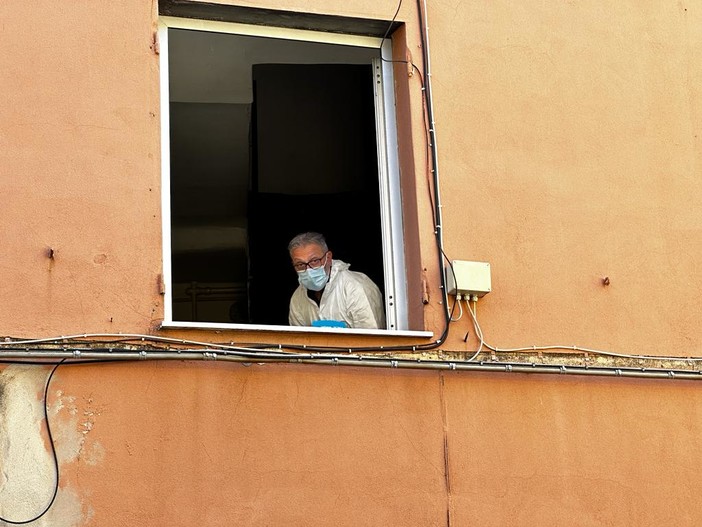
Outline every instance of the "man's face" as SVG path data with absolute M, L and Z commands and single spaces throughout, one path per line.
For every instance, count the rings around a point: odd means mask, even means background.
M 297 272 L 303 272 L 310 268 L 318 268 L 325 265 L 327 273 L 331 264 L 331 251 L 324 251 L 318 244 L 310 244 L 298 247 L 292 250 L 290 254 L 293 266 Z

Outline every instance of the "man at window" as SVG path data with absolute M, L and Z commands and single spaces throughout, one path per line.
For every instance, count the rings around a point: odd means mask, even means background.
M 350 265 L 340 260 L 334 260 L 323 235 L 315 232 L 307 232 L 295 236 L 287 246 L 294 268 L 297 272 L 299 285 L 291 297 L 289 309 L 289 324 L 297 326 L 320 326 L 381 329 L 385 328 L 385 316 L 382 296 L 378 287 L 366 274 L 350 270 Z

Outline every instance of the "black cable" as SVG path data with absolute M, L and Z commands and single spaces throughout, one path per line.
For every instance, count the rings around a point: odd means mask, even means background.
M 422 86 L 422 89 L 424 89 L 424 81 L 422 73 L 416 65 L 412 62 L 408 60 L 391 60 L 385 59 L 382 55 L 382 50 L 383 44 L 391 30 L 399 13 L 403 0 L 400 0 L 398 4 L 397 8 L 381 40 L 379 48 L 380 57 L 381 61 L 388 63 L 395 63 L 410 64 L 420 77 L 420 82 Z
M 443 270 L 443 261 L 445 257 L 450 262 L 444 252 L 441 239 L 440 211 L 438 195 L 438 169 L 435 132 L 433 126 L 433 112 L 431 106 L 431 98 L 430 79 L 423 76 L 419 68 L 412 62 L 400 60 L 385 60 L 382 55 L 382 46 L 394 23 L 404 0 L 400 0 L 395 12 L 381 41 L 379 51 L 381 60 L 390 63 L 401 63 L 410 64 L 419 73 L 423 94 L 423 115 L 425 123 L 425 131 L 427 135 L 425 143 L 425 156 L 431 163 L 430 172 L 433 176 L 433 190 L 437 195 L 435 200 L 431 193 L 431 183 L 428 189 L 430 202 L 432 206 L 432 217 L 437 244 L 441 282 L 445 319 L 445 326 L 441 336 L 435 341 L 429 344 L 424 344 L 413 346 L 400 346 L 377 348 L 352 348 L 359 351 L 382 350 L 434 349 L 444 342 L 448 335 L 451 320 L 455 306 L 449 311 L 445 274 Z M 426 36 L 424 15 L 420 0 L 417 0 L 417 6 L 422 52 L 423 69 L 426 73 L 429 64 L 427 36 Z M 310 349 L 308 348 L 300 348 L 290 347 L 294 349 Z
M 0 520 L 7 523 L 17 525 L 25 524 L 33 522 L 37 520 L 47 513 L 53 504 L 56 498 L 59 486 L 59 465 L 53 439 L 48 414 L 48 393 L 51 380 L 58 367 L 67 359 L 61 359 L 52 369 L 47 379 L 44 392 L 44 414 L 48 438 L 52 453 L 55 470 L 55 483 L 52 497 L 48 504 L 43 511 L 36 516 L 28 520 L 18 521 L 11 520 L 0 516 Z
M 446 287 L 446 278 L 443 268 L 443 260 L 445 256 L 442 241 L 442 225 L 437 219 L 441 218 L 438 191 L 439 176 L 432 104 L 431 84 L 429 68 L 428 42 L 425 27 L 424 13 L 421 4 L 422 0 L 417 0 L 417 9 L 421 36 L 423 68 L 426 76 L 424 84 L 424 92 L 426 103 L 426 110 L 429 127 L 429 144 L 431 151 L 431 167 L 434 185 L 434 191 L 437 195 L 434 203 L 435 219 L 434 223 L 438 254 L 439 271 L 441 276 L 441 285 L 445 317 L 445 328 L 443 334 L 436 342 L 436 346 L 440 345 L 446 338 L 449 332 L 451 314 L 448 308 L 448 297 Z
M 129 359 L 105 359 L 83 360 L 72 360 L 69 362 L 64 362 L 68 359 L 64 358 L 58 362 L 54 361 L 14 360 L 0 360 L 0 364 L 33 365 L 52 365 L 53 367 L 46 381 L 44 392 L 44 415 L 49 443 L 51 448 L 52 455 L 55 471 L 55 483 L 52 496 L 48 504 L 43 511 L 31 519 L 19 521 L 8 519 L 0 516 L 0 521 L 10 524 L 17 525 L 22 525 L 34 522 L 46 514 L 52 506 L 57 496 L 60 478 L 60 470 L 51 430 L 48 412 L 48 396 L 51 380 L 60 365 L 89 364 L 120 362 L 129 362 Z
M 399 2 L 396 10 L 390 22 L 386 31 L 381 40 L 380 49 L 381 47 L 381 60 L 382 58 L 382 47 L 383 43 L 386 39 L 398 15 L 403 2 L 403 0 L 399 0 Z

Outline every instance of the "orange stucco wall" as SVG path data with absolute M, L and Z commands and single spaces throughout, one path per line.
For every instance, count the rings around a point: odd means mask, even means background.
M 701 480 L 694 461 L 700 454 L 702 396 L 696 381 L 605 380 L 547 376 L 466 374 L 462 372 L 405 372 L 317 366 L 235 365 L 167 362 L 155 365 L 129 364 L 60 367 L 55 376 L 51 418 L 55 428 L 74 431 L 59 434 L 57 444 L 63 483 L 51 525 L 447 525 L 447 516 L 453 525 L 695 525 L 702 511 L 694 496 Z M 56 515 L 69 513 L 86 523 L 61 523 Z
M 60 366 L 52 380 L 47 403 L 61 474 L 56 503 L 36 525 L 76 526 L 159 525 L 698 525 L 702 516 L 694 495 L 702 481 L 694 461 L 700 456 L 701 392 L 696 381 L 379 369 L 328 366 L 145 361 L 136 363 Z M 428 2 L 429 47 L 440 182 L 443 242 L 447 258 L 491 262 L 493 291 L 478 302 L 478 318 L 487 342 L 498 347 L 572 345 L 627 354 L 701 357 L 702 172 L 702 10 L 692 2 L 623 1 L 625 2 Z M 334 336 L 162 330 L 159 55 L 153 39 L 158 17 L 156 1 L 26 2 L 11 0 L 0 3 L 0 218 L 4 227 L 0 255 L 0 336 L 38 338 L 87 333 L 138 333 L 221 342 L 369 345 L 407 343 L 408 338 L 367 337 L 344 340 Z M 49 443 L 43 432 L 43 388 L 48 366 L 8 366 L 1 372 L 3 420 L 0 463 L 9 477 L 0 484 L 0 517 L 29 518 L 48 502 L 53 482 Z M 428 180 L 421 87 L 416 76 L 404 78 L 396 71 L 402 166 L 414 168 L 418 250 L 409 260 L 427 281 L 428 305 L 411 296 L 412 310 L 436 336 L 443 330 L 443 309 Z M 273 0 L 229 4 L 389 20 L 397 8 L 397 1 Z M 404 1 L 398 13 L 408 57 L 422 68 L 416 3 Z M 441 352 L 471 352 L 479 345 L 467 313 L 452 324 Z
M 432 11 L 434 73 L 447 253 L 453 257 L 491 262 L 494 291 L 483 300 L 481 315 L 493 341 L 504 347 L 545 343 L 576 344 L 628 352 L 698 354 L 702 340 L 696 315 L 700 310 L 702 232 L 700 160 L 702 152 L 702 40 L 700 10 L 691 3 L 625 2 L 613 6 L 606 2 L 514 5 L 508 2 L 475 3 Z M 610 286 L 602 287 L 602 277 L 610 277 Z

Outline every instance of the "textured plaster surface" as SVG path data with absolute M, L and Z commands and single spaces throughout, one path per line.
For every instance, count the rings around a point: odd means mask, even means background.
M 1 467 L 0 492 L 0 517 L 13 522 L 25 522 L 40 515 L 49 506 L 56 484 L 56 471 L 47 433 L 46 422 L 44 418 L 44 387 L 50 368 L 35 366 L 9 366 L 0 372 L 0 421 L 2 425 L 0 436 Z M 79 500 L 72 489 L 60 489 L 51 508 L 31 525 L 71 527 L 81 525 L 84 518 Z
M 140 363 L 59 367 L 48 398 L 61 474 L 59 493 L 51 511 L 36 524 L 61 527 L 176 526 L 575 525 L 700 525 L 702 513 L 698 504 L 701 404 L 698 382 L 581 378 L 511 374 L 499 375 L 311 366 L 144 361 Z M 442 236 L 448 258 L 491 262 L 493 291 L 478 303 L 477 316 L 487 341 L 495 346 L 576 345 L 618 352 L 699 357 L 701 348 L 702 182 L 702 11 L 692 2 L 663 3 L 653 0 L 516 3 L 427 1 L 442 205 Z M 339 336 L 248 332 L 160 331 L 161 224 L 159 58 L 154 42 L 156 1 L 60 3 L 11 0 L 0 3 L 0 94 L 0 175 L 3 235 L 0 323 L 2 335 L 39 337 L 88 332 L 151 332 L 200 340 L 340 345 Z M 16 520 L 42 511 L 55 484 L 50 448 L 42 425 L 45 367 L 10 367 L 1 372 L 0 514 Z M 440 335 L 444 318 L 427 161 L 421 87 L 415 74 L 402 89 L 404 136 L 412 143 L 417 205 L 419 250 L 413 256 L 427 285 L 421 311 L 427 328 Z M 274 1 L 233 3 L 240 5 L 390 19 L 398 2 Z M 444 349 L 466 353 L 477 348 L 476 329 L 465 309 L 451 327 Z M 422 68 L 415 5 L 405 1 L 397 19 L 407 21 L 407 53 Z M 379 345 L 376 338 L 349 339 L 353 345 Z M 381 345 L 408 341 L 388 336 Z
M 611 379 L 513 374 L 491 375 L 460 372 L 405 371 L 304 365 L 238 365 L 168 361 L 61 367 L 56 375 L 52 423 L 61 460 L 61 491 L 45 525 L 69 526 L 308 525 L 370 526 L 381 525 L 555 525 L 696 525 L 702 513 L 693 498 L 702 478 L 689 461 L 700 456 L 701 401 L 696 381 Z M 49 471 L 22 471 L 35 488 L 49 489 L 53 475 Z M 36 428 L 25 433 L 39 443 L 36 454 L 48 457 Z M 86 415 L 93 423 L 86 434 Z
M 698 353 L 702 339 L 695 313 L 700 312 L 702 225 L 696 206 L 702 199 L 700 170 L 702 114 L 702 43 L 698 30 L 702 15 L 684 2 L 663 6 L 648 3 L 525 5 L 516 9 L 508 2 L 429 5 L 432 95 L 435 114 L 444 251 L 448 258 L 490 262 L 493 291 L 480 301 L 479 320 L 490 345 L 502 348 L 541 345 L 570 345 L 628 353 Z M 65 8 L 34 20 L 32 33 L 23 29 L 33 9 L 18 1 L 2 4 L 6 52 L 0 58 L 0 88 L 9 102 L 0 109 L 0 168 L 8 199 L 0 212 L 3 223 L 23 227 L 6 231 L 0 268 L 11 277 L 2 286 L 12 308 L 0 311 L 3 330 L 16 337 L 94 332 L 154 332 L 163 316 L 161 243 L 159 56 L 153 40 L 157 22 L 155 4 L 134 1 Z M 421 310 L 425 328 L 441 335 L 444 316 L 429 175 L 420 76 L 396 67 L 401 123 L 412 128 L 399 136 L 413 144 L 404 167 L 415 172 L 419 251 L 412 251 L 412 281 L 425 281 L 426 289 L 412 291 L 410 313 Z M 398 4 L 370 2 L 349 5 L 331 1 L 319 3 L 293 1 L 242 5 L 387 18 L 393 15 Z M 406 22 L 406 56 L 423 69 L 415 5 L 406 2 L 397 16 Z M 444 347 L 456 351 L 475 349 L 478 343 L 471 319 L 465 315 L 455 326 Z M 249 341 L 267 339 L 270 335 L 252 332 L 242 337 Z M 310 341 L 308 334 L 285 337 L 292 343 Z

